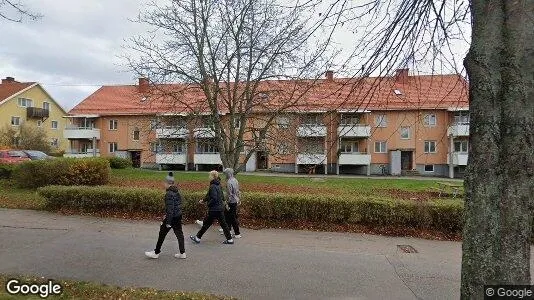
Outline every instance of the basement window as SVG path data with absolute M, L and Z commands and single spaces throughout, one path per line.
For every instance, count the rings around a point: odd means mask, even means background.
M 427 172 L 434 172 L 434 165 L 425 165 L 424 167 L 424 171 Z

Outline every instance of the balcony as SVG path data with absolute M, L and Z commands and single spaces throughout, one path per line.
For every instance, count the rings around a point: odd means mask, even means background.
M 27 107 L 27 118 L 48 118 L 49 116 L 49 111 L 50 110 L 41 108 L 33 107 Z
M 467 164 L 468 157 L 468 153 L 462 152 L 453 152 L 452 155 L 452 164 L 455 165 L 466 166 Z M 450 156 L 451 158 L 450 152 L 447 156 L 447 164 L 450 164 Z
M 222 164 L 221 158 L 219 153 L 195 153 L 194 156 L 194 164 L 210 164 L 217 165 Z
M 85 158 L 94 157 L 93 154 L 93 149 L 88 149 L 84 152 L 80 152 L 74 151 L 68 152 L 63 155 L 63 157 L 72 158 Z M 100 152 L 98 148 L 96 151 L 96 157 L 100 157 Z
M 215 137 L 215 133 L 214 130 L 208 127 L 204 127 L 202 128 L 195 128 L 193 133 L 195 138 L 213 138 Z
M 371 161 L 371 155 L 369 154 L 355 153 L 343 153 L 339 155 L 338 164 L 341 165 L 370 165 Z
M 469 125 L 468 123 L 466 124 L 456 124 L 449 126 L 447 133 L 448 136 L 452 135 L 453 137 L 464 136 L 469 136 Z
M 356 124 L 352 125 L 340 125 L 338 128 L 338 135 L 341 137 L 370 137 L 371 135 L 371 128 L 369 125 L 359 124 Z
M 325 137 L 327 133 L 327 130 L 325 125 L 302 125 L 298 127 L 297 134 L 298 137 Z
M 64 138 L 69 139 L 93 139 L 94 136 L 98 141 L 100 138 L 100 129 L 98 129 L 90 127 L 77 127 L 69 126 L 71 127 L 66 127 L 64 131 Z
M 187 155 L 184 153 L 157 153 L 156 156 L 156 163 L 159 164 L 186 164 L 186 159 Z
M 315 154 L 311 153 L 309 154 L 297 154 L 296 164 L 299 165 L 312 165 L 325 164 L 327 163 L 325 154 Z
M 181 127 L 171 127 L 167 128 L 157 128 L 156 131 L 156 138 L 163 139 L 167 139 L 178 138 L 180 139 L 187 138 L 189 132 L 190 131 L 185 128 Z

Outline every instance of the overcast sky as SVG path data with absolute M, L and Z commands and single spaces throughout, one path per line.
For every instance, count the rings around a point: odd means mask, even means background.
M 23 0 L 28 7 L 44 16 L 36 21 L 26 20 L 22 23 L 8 22 L 0 19 L 0 77 L 12 76 L 19 81 L 36 81 L 42 84 L 55 100 L 68 111 L 102 85 L 123 84 L 133 84 L 137 81 L 136 76 L 126 70 L 123 60 L 117 57 L 124 53 L 123 46 L 127 44 L 126 39 L 144 31 L 139 25 L 128 20 L 136 17 L 148 0 Z M 345 37 L 340 39 L 351 45 L 352 38 Z M 464 44 L 457 53 L 464 53 L 467 49 Z

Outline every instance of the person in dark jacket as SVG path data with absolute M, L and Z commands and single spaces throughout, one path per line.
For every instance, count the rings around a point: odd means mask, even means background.
M 234 242 L 231 235 L 223 213 L 224 207 L 223 201 L 224 197 L 222 189 L 220 185 L 220 179 L 217 171 L 212 171 L 209 173 L 210 181 L 210 186 L 207 194 L 204 199 L 199 202 L 202 203 L 207 203 L 208 208 L 208 212 L 206 217 L 204 218 L 202 227 L 196 235 L 191 235 L 190 237 L 195 243 L 199 243 L 203 235 L 206 231 L 212 224 L 214 220 L 218 220 L 218 221 L 222 228 L 226 239 L 223 243 L 226 244 L 233 244 Z
M 182 213 L 181 209 L 182 201 L 179 191 L 176 185 L 172 172 L 169 172 L 166 178 L 165 183 L 166 192 L 164 200 L 165 200 L 165 205 L 166 215 L 160 226 L 159 236 L 157 241 L 155 250 L 145 252 L 146 257 L 157 259 L 159 256 L 163 242 L 167 234 L 172 228 L 178 240 L 179 248 L 179 253 L 175 254 L 176 258 L 182 259 L 186 258 L 183 232 L 182 227 Z

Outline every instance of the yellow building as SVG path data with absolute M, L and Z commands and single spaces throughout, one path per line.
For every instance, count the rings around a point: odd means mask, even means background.
M 12 77 L 7 77 L 1 80 L 0 87 L 0 129 L 9 126 L 18 130 L 23 123 L 42 128 L 50 141 L 52 151 L 64 151 L 68 146 L 67 140 L 63 136 L 63 131 L 67 122 L 65 118 L 66 112 L 46 91 L 38 82 L 18 82 Z

